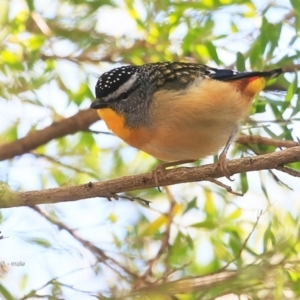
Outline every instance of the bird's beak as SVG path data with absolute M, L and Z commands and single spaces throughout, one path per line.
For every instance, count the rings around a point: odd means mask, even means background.
M 90 108 L 94 109 L 98 109 L 107 107 L 107 102 L 105 102 L 98 98 L 97 97 L 93 103 L 92 101 Z

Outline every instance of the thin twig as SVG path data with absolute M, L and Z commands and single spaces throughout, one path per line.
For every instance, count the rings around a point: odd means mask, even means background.
M 300 145 L 296 142 L 295 141 L 274 139 L 264 137 L 255 135 L 242 135 L 238 137 L 236 141 L 237 142 L 241 144 L 251 144 L 266 145 L 273 146 L 279 148 L 289 148 L 298 146 Z
M 220 272 L 225 271 L 229 266 L 230 265 L 240 257 L 248 242 L 250 238 L 258 224 L 260 218 L 263 214 L 265 212 L 260 211 L 259 215 L 257 217 L 256 222 L 255 222 L 253 227 L 251 231 L 248 235 L 246 239 L 244 241 L 239 251 L 234 258 L 219 270 L 217 271 Z
M 121 195 L 120 194 L 116 195 L 117 198 L 128 199 L 126 200 L 135 201 L 139 201 L 141 202 L 148 207 L 150 207 L 150 203 L 152 203 L 152 202 L 143 198 L 134 196 L 126 195 Z
M 237 196 L 241 196 L 241 197 L 245 195 L 242 193 L 237 192 L 233 191 L 231 187 L 213 178 L 208 178 L 207 181 L 209 181 L 221 187 L 226 189 L 226 191 L 232 194 Z
M 113 258 L 106 255 L 104 251 L 101 249 L 95 246 L 94 244 L 78 235 L 75 230 L 71 228 L 65 224 L 59 221 L 55 220 L 49 216 L 38 207 L 36 206 L 31 206 L 31 208 L 42 216 L 47 220 L 58 227 L 60 230 L 64 230 L 66 231 L 85 247 L 85 248 L 90 250 L 97 258 L 100 261 L 110 268 L 120 276 L 122 277 L 121 273 L 116 269 L 113 266 L 113 264 L 124 271 L 126 273 L 134 278 L 137 278 L 137 275 L 124 266 Z M 125 277 L 123 277 L 127 280 L 129 278 Z
M 67 169 L 69 169 L 78 173 L 86 174 L 87 175 L 94 179 L 99 180 L 99 176 L 97 176 L 97 174 L 77 168 L 69 164 L 65 164 L 58 160 L 48 155 L 43 154 L 33 153 L 31 151 L 31 154 L 38 158 L 44 158 L 49 161 Z
M 272 170 L 269 170 L 269 171 L 271 175 L 277 184 L 278 183 L 280 185 L 284 186 L 292 191 L 294 190 L 280 179 L 276 175 Z
M 153 266 L 159 259 L 168 249 L 168 245 L 170 236 L 171 225 L 173 221 L 174 213 L 174 208 L 176 204 L 176 203 L 168 187 L 165 187 L 166 192 L 170 203 L 170 207 L 167 214 L 166 215 L 166 228 L 164 233 L 162 237 L 161 238 L 161 244 L 159 249 L 155 257 L 149 260 L 147 264 L 147 270 L 140 276 L 139 277 L 133 285 L 132 290 L 134 290 L 138 288 L 145 283 L 145 281 L 150 274 L 151 276 Z
M 276 169 L 283 172 L 288 174 L 294 177 L 300 177 L 300 172 L 297 171 L 292 169 L 285 166 L 279 166 L 274 169 Z

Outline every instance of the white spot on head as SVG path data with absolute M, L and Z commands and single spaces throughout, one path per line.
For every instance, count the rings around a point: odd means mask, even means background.
M 137 80 L 138 76 L 137 74 L 133 74 L 129 79 L 120 86 L 119 87 L 119 88 L 112 92 L 106 97 L 104 98 L 108 99 L 104 101 L 108 101 L 111 99 L 115 99 L 120 95 L 123 93 L 129 91 L 132 86 L 136 80 Z M 115 79 L 117 80 L 113 82 L 120 81 L 119 77 Z

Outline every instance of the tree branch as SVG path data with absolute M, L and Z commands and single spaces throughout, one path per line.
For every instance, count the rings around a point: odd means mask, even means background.
M 287 66 L 283 67 L 282 66 L 283 73 L 288 73 L 288 72 L 292 73 L 300 70 L 300 64 L 294 64 L 292 65 Z
M 264 145 L 273 146 L 277 148 L 289 148 L 294 147 L 299 145 L 297 142 L 289 140 L 282 140 L 272 139 L 260 136 L 254 135 L 240 135 L 236 140 L 238 143 L 246 145 L 251 144 Z
M 2 160 L 9 159 L 21 154 L 27 153 L 36 148 L 40 146 L 45 144 L 53 139 L 63 137 L 69 134 L 73 134 L 79 131 L 82 131 L 88 129 L 90 125 L 99 120 L 99 118 L 95 110 L 90 109 L 86 110 L 80 111 L 73 116 L 54 123 L 44 129 L 31 132 L 26 136 L 10 143 L 0 145 L 0 161 Z
M 102 182 L 92 183 L 76 186 L 54 188 L 34 191 L 20 192 L 12 192 L 7 188 L 5 192 L 2 187 L 0 201 L 0 207 L 3 208 L 23 206 L 30 206 L 38 204 L 53 203 L 72 201 L 96 197 L 102 197 L 109 198 L 118 193 L 122 193 L 135 190 L 152 188 L 156 186 L 155 181 L 150 172 L 146 174 L 128 176 Z M 251 157 L 238 159 L 228 162 L 228 168 L 230 175 L 252 171 L 271 169 L 275 169 L 286 164 L 300 161 L 300 145 L 277 152 Z M 163 186 L 181 183 L 203 181 L 215 178 L 224 177 L 220 169 L 216 169 L 214 164 L 210 164 L 198 167 L 183 167 L 167 170 L 159 180 L 159 184 Z

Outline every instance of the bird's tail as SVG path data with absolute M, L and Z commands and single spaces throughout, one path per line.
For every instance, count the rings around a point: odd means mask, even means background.
M 232 81 L 245 78 L 253 78 L 262 77 L 267 79 L 274 78 L 275 78 L 281 74 L 284 71 L 280 68 L 269 71 L 257 72 L 259 71 L 251 72 L 237 72 L 230 70 L 225 69 L 221 69 L 217 70 L 214 74 L 211 74 L 211 78 L 222 81 Z
M 228 70 L 220 70 L 220 72 L 216 72 L 213 77 L 215 79 L 221 81 L 231 82 L 233 86 L 238 87 L 242 92 L 246 94 L 251 98 L 255 96 L 264 89 L 267 83 L 268 79 L 275 78 L 280 75 L 284 71 L 280 68 L 269 71 L 257 72 L 258 71 L 252 72 L 236 72 Z

